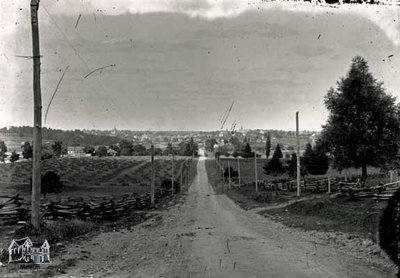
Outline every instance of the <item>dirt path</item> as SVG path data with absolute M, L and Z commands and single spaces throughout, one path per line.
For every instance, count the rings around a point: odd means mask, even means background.
M 187 195 L 177 205 L 132 229 L 103 233 L 91 239 L 70 247 L 61 259 L 65 261 L 71 258 L 78 258 L 77 265 L 68 269 L 66 273 L 57 277 L 270 277 L 339 277 L 392 277 L 390 271 L 382 267 L 371 266 L 361 257 L 356 257 L 327 244 L 316 243 L 305 233 L 296 231 L 262 217 L 251 211 L 243 211 L 224 195 L 214 195 L 206 174 L 204 160 L 200 159 L 198 166 L 198 174 Z

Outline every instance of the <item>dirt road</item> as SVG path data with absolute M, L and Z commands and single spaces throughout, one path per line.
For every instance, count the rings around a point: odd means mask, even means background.
M 206 175 L 204 160 L 200 159 L 198 166 L 198 174 L 187 194 L 178 204 L 134 228 L 102 234 L 71 247 L 61 259 L 78 258 L 77 265 L 68 269 L 67 273 L 58 277 L 270 277 L 294 277 L 298 278 L 305 277 L 392 277 L 389 270 L 382 267 L 371 266 L 361 257 L 356 257 L 327 244 L 316 243 L 305 233 L 295 231 L 249 211 L 243 211 L 224 195 L 215 195 Z

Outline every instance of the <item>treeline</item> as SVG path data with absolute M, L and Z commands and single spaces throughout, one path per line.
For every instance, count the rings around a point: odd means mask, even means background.
M 133 141 L 123 139 L 118 143 L 107 146 L 103 145 L 99 146 L 96 149 L 94 146 L 88 145 L 83 148 L 84 153 L 94 156 L 100 156 L 98 157 L 107 156 L 144 156 L 151 155 L 151 147 L 147 148 L 141 144 L 133 144 Z M 194 141 L 192 137 L 189 141 L 185 142 L 181 142 L 178 146 L 173 146 L 170 142 L 165 149 L 158 148 L 154 148 L 154 155 L 158 156 L 163 155 L 195 156 L 198 156 L 198 145 Z
M 117 137 L 112 136 L 104 135 L 89 134 L 83 131 L 79 130 L 66 130 L 54 129 L 43 127 L 42 130 L 42 136 L 43 140 L 56 141 L 61 141 L 70 146 L 101 145 L 108 145 L 117 144 L 121 139 Z M 12 136 L 27 137 L 33 138 L 33 128 L 29 126 L 22 126 L 20 127 L 12 126 L 9 128 L 5 127 L 0 129 L 0 134 Z

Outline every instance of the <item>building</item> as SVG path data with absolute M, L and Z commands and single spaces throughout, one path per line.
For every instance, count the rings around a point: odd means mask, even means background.
M 20 239 L 13 239 L 9 247 L 9 263 L 26 263 L 41 264 L 50 263 L 50 246 L 47 240 L 40 242 L 32 242 L 29 237 L 27 237 Z

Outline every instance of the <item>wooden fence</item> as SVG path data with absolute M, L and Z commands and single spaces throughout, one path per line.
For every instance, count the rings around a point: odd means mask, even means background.
M 112 219 L 126 215 L 134 211 L 147 209 L 151 207 L 151 198 L 150 193 L 140 195 L 134 193 L 123 195 L 117 198 L 101 197 L 90 197 L 85 200 L 84 198 L 76 199 L 61 199 L 57 202 L 46 202 L 41 205 L 41 214 L 42 218 L 55 220 L 62 219 L 68 219 L 77 218 L 85 220 L 99 221 L 101 220 Z M 18 194 L 14 196 L 0 196 L 0 198 L 4 198 L 8 200 L 0 204 L 0 225 L 12 225 L 16 224 L 20 221 L 24 221 L 28 220 L 30 215 L 29 202 L 24 202 L 22 198 Z M 181 189 L 187 188 L 192 182 L 197 172 L 197 159 L 190 159 L 182 163 L 179 173 L 176 178 L 180 183 Z M 165 196 L 173 194 L 171 188 L 157 188 L 155 191 L 155 198 L 156 202 Z

